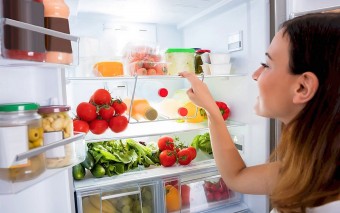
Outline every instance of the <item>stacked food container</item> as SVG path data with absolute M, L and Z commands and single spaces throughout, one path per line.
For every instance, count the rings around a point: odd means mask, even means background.
M 219 53 L 215 52 L 217 53 L 204 53 L 203 55 L 204 57 L 201 56 L 203 61 L 202 67 L 204 74 L 209 75 L 226 75 L 230 74 L 231 66 L 229 53 Z

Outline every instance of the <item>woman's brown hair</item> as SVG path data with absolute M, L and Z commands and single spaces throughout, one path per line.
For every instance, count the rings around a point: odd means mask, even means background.
M 340 171 L 339 167 L 340 157 L 340 55 L 340 13 L 316 13 L 301 16 L 287 21 L 282 25 L 283 31 L 283 36 L 288 36 L 290 43 L 290 57 L 289 61 L 290 71 L 293 75 L 298 75 L 308 71 L 314 73 L 317 77 L 319 82 L 319 86 L 317 91 L 313 98 L 309 101 L 301 112 L 289 124 L 285 125 L 282 132 L 281 141 L 279 145 L 271 157 L 276 156 L 281 163 L 279 178 L 275 187 L 270 196 L 273 207 L 280 212 L 305 212 L 307 207 L 313 207 L 321 205 L 340 195 Z

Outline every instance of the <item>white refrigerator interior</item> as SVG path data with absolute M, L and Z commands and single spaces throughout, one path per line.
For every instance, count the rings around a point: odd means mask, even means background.
M 84 93 L 87 87 L 83 84 L 85 90 L 73 90 L 74 83 L 78 88 L 83 82 L 70 80 L 66 78 L 95 78 L 91 68 L 95 62 L 106 60 L 119 60 L 126 44 L 130 41 L 148 44 L 156 44 L 163 50 L 170 48 L 196 48 L 209 49 L 214 52 L 230 52 L 232 68 L 231 73 L 238 76 L 229 77 L 205 78 L 204 81 L 208 84 L 215 99 L 227 102 L 231 110 L 231 120 L 245 123 L 246 127 L 241 130 L 234 129 L 232 134 L 239 134 L 243 136 L 241 155 L 248 166 L 264 163 L 269 159 L 269 120 L 255 115 L 253 111 L 253 107 L 258 93 L 256 83 L 251 77 L 253 71 L 257 69 L 265 59 L 265 53 L 270 41 L 270 0 L 190 0 L 186 1 L 174 0 L 170 3 L 166 0 L 130 1 L 122 1 L 65 0 L 71 11 L 70 22 L 71 34 L 80 38 L 79 43 L 79 53 L 75 51 L 76 57 L 79 57 L 79 65 L 71 67 L 56 66 L 46 66 L 41 63 L 33 63 L 14 65 L 1 59 L 0 72 L 0 103 L 17 102 L 36 102 L 42 105 L 55 104 L 70 104 L 75 108 L 77 97 L 90 96 Z M 0 211 L 4 213 L 17 213 L 21 212 L 34 213 L 76 213 L 74 194 L 74 184 L 70 168 L 59 172 L 26 189 L 14 194 L 0 194 Z M 308 11 L 316 11 L 320 9 L 340 7 L 340 0 L 327 1 L 317 0 L 286 0 L 287 18 L 292 13 L 302 13 Z M 242 201 L 236 205 L 217 210 L 214 212 L 234 212 L 238 209 L 248 209 L 252 212 L 259 213 L 269 212 L 269 202 L 267 196 L 254 195 L 242 195 Z M 233 48 L 232 38 L 237 38 L 237 48 Z M 99 179 L 98 183 L 103 184 Z

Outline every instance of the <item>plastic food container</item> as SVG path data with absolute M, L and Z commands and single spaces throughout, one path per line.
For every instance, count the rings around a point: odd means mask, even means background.
M 68 111 L 69 113 L 70 108 L 69 106 L 61 105 L 52 105 L 50 106 L 43 106 L 39 108 L 38 112 L 42 117 L 42 125 L 44 133 L 44 144 L 48 144 L 68 138 L 73 135 L 73 124 L 72 120 L 69 116 Z M 71 143 L 64 146 L 60 146 L 47 151 L 45 154 L 46 160 L 46 164 L 47 168 L 59 168 L 67 166 L 73 164 L 76 160 L 76 152 L 74 143 Z
M 123 69 L 123 65 L 121 62 L 117 62 L 111 61 L 113 62 L 99 62 L 94 65 L 93 70 L 95 76 L 102 77 L 109 77 L 120 76 L 124 75 Z
M 168 71 L 168 63 L 164 62 L 160 62 L 144 61 L 139 61 L 131 63 L 128 66 L 129 73 L 131 76 L 138 75 L 167 75 Z
M 30 180 L 36 178 L 45 171 L 45 164 L 44 155 L 42 154 L 37 155 L 30 158 L 19 161 L 15 161 L 16 155 L 27 152 L 29 150 L 43 145 L 43 133 L 41 117 L 37 112 L 39 106 L 34 103 L 9 103 L 0 105 L 0 179 L 8 181 L 18 182 Z
M 166 61 L 169 63 L 168 68 L 168 75 L 179 75 L 177 74 L 183 71 L 193 72 L 195 72 L 195 68 L 194 64 L 195 60 L 195 50 L 190 48 L 174 49 L 173 50 L 172 48 L 167 50 L 165 54 L 166 56 Z
M 227 53 L 209 53 L 209 57 L 211 62 L 211 64 L 226 64 L 230 63 L 230 55 Z
M 209 64 L 209 68 L 211 75 L 223 75 L 230 74 L 231 66 L 231 64 Z

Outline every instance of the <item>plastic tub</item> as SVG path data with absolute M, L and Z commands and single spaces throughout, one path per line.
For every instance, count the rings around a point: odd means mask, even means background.
M 190 48 L 184 48 L 180 49 L 176 48 L 177 49 L 168 49 L 165 54 L 166 56 L 166 61 L 169 63 L 168 68 L 168 74 L 171 75 L 179 75 L 177 74 L 183 71 L 193 72 L 195 72 L 195 68 L 194 64 L 195 60 L 195 50 Z
M 209 64 L 209 68 L 211 75 L 223 75 L 230 74 L 231 66 L 231 64 Z
M 230 55 L 227 53 L 209 53 L 209 57 L 211 62 L 211 64 L 226 64 L 230 63 Z

